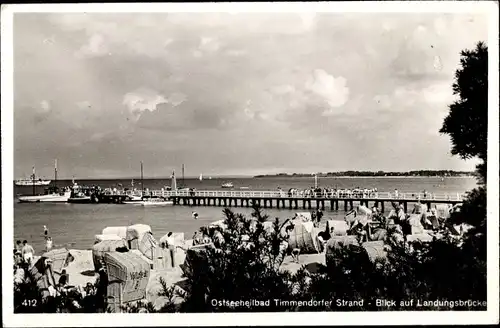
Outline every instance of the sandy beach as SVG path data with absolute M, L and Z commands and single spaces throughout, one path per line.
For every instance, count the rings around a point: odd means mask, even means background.
M 161 291 L 160 276 L 164 279 L 168 287 L 173 286 L 177 288 L 181 288 L 184 280 L 182 271 L 180 265 L 184 263 L 185 257 L 185 252 L 182 248 L 177 250 L 176 255 L 177 266 L 172 268 L 151 269 L 148 284 L 146 290 L 146 300 L 154 304 L 156 308 L 160 308 L 167 300 L 163 297 L 158 297 L 158 292 Z M 94 267 L 91 250 L 86 250 L 70 249 L 69 252 L 75 259 L 65 268 L 70 278 L 70 285 L 85 285 L 89 282 L 94 284 L 98 276 L 94 271 Z M 291 256 L 285 257 L 280 269 L 295 273 L 304 265 L 309 271 L 314 272 L 318 264 L 325 264 L 325 253 L 319 254 L 306 254 L 300 255 L 299 263 L 294 262 Z M 182 300 L 177 296 L 174 300 L 176 303 Z M 190 241 L 184 243 L 188 245 Z

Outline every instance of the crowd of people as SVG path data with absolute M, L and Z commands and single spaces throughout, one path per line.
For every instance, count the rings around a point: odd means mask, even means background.
M 281 197 L 315 198 L 379 198 L 379 192 L 377 188 L 362 188 L 358 187 L 354 188 L 318 188 L 312 187 L 305 189 L 290 188 L 287 192 L 283 191 L 279 186 L 278 191 Z M 397 199 L 403 197 L 407 198 L 411 196 L 413 198 L 432 199 L 435 195 L 424 190 L 419 193 L 409 193 L 401 194 L 398 189 L 394 189 L 394 191 L 387 194 L 389 197 Z
M 362 205 L 346 214 L 345 221 L 348 227 L 347 234 L 356 236 L 360 243 L 368 241 L 385 241 L 389 238 L 396 242 L 403 242 L 407 240 L 408 235 L 414 234 L 414 230 L 418 233 L 430 232 L 435 233 L 444 229 L 448 229 L 453 235 L 459 236 L 464 231 L 457 231 L 456 229 L 446 217 L 440 217 L 437 212 L 436 208 L 428 209 L 420 203 L 415 206 L 411 213 L 406 213 L 403 205 L 396 202 L 392 202 L 393 207 L 389 214 L 385 215 L 376 207 L 369 209 Z M 334 230 L 327 228 L 319 234 L 322 241 L 328 241 L 333 234 Z M 449 208 L 450 213 L 461 210 L 459 206 Z
M 80 309 L 86 306 L 92 307 L 97 305 L 104 309 L 106 300 L 105 299 L 107 284 L 107 274 L 104 268 L 100 269 L 98 278 L 94 284 L 89 282 L 85 286 L 81 285 L 74 286 L 70 284 L 70 277 L 66 270 L 62 269 L 54 283 L 48 278 L 46 282 L 47 288 L 42 290 L 43 298 L 61 296 L 66 296 L 71 303 L 70 305 L 76 309 Z M 46 269 L 53 262 L 48 256 L 41 264 L 35 263 L 35 248 L 26 241 L 17 240 L 14 249 L 14 286 L 15 292 L 21 292 L 25 288 L 26 284 L 36 283 L 36 278 L 31 272 L 34 266 L 37 266 L 35 271 L 37 271 L 43 275 Z M 44 254 L 51 251 L 53 247 L 53 240 L 49 233 L 48 227 L 43 226 L 44 231 L 43 236 L 45 243 Z M 87 306 L 84 302 L 90 302 Z

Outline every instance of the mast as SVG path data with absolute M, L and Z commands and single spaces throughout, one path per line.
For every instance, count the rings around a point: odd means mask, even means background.
M 184 173 L 185 167 L 184 169 L 184 164 L 182 164 L 182 185 L 183 189 L 185 186 L 184 177 Z
M 171 189 L 172 191 L 176 191 L 177 190 L 177 186 L 175 174 L 175 171 L 173 171 L 171 177 Z
M 56 190 L 57 187 L 57 159 L 55 159 L 55 173 L 54 186 Z
M 33 166 L 32 173 L 32 184 L 33 192 L 33 196 L 35 196 L 35 166 Z
M 143 178 L 143 163 L 141 160 L 141 197 L 144 197 L 144 193 Z

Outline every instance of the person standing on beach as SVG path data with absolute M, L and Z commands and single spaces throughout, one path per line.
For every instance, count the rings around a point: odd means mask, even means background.
M 107 307 L 107 289 L 108 283 L 109 281 L 108 276 L 104 268 L 105 267 L 101 267 L 98 272 L 99 276 L 96 282 L 97 288 L 96 294 L 97 298 L 97 300 L 96 305 L 98 309 L 103 311 L 104 312 L 106 311 Z
M 47 229 L 46 225 L 43 226 L 44 230 L 44 236 L 47 237 L 48 235 L 48 227 Z
M 32 246 L 28 244 L 27 240 L 25 240 L 23 241 L 22 256 L 24 261 L 29 265 L 32 263 L 34 255 L 34 250 Z
M 323 218 L 323 213 L 321 209 L 318 209 L 316 217 L 317 217 L 317 223 L 319 224 L 321 220 L 322 216 Z
M 48 252 L 52 249 L 53 245 L 52 237 L 48 236 L 46 238 L 46 251 Z
M 167 247 L 168 248 L 171 259 L 171 264 L 173 269 L 175 266 L 175 250 L 176 252 L 175 240 L 172 232 L 169 232 L 167 235 L 166 241 Z
M 198 219 L 198 213 L 194 211 L 192 212 L 192 216 L 194 219 Z
M 17 240 L 15 248 L 17 254 L 18 253 L 20 255 L 22 254 L 22 250 L 23 246 L 21 240 Z

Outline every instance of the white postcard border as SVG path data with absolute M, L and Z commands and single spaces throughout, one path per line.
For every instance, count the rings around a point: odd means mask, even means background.
M 350 312 L 288 313 L 247 313 L 243 314 L 221 313 L 199 314 L 23 314 L 13 314 L 13 302 L 12 298 L 13 282 L 10 274 L 3 274 L 3 303 L 2 309 L 4 326 L 44 327 L 49 326 L 100 326 L 207 325 L 307 325 L 312 323 L 316 325 L 355 325 L 418 324 L 473 324 L 498 323 L 499 313 L 499 269 L 498 241 L 499 217 L 499 175 L 499 157 L 498 138 L 499 134 L 498 69 L 498 2 L 457 2 L 449 1 L 427 2 L 423 1 L 405 2 L 390 2 L 285 3 L 226 3 L 152 4 L 141 3 L 131 4 L 54 4 L 2 5 L 1 27 L 2 107 L 1 115 L 2 137 L 2 179 L 8 183 L 2 183 L 2 229 L 4 238 L 2 240 L 2 267 L 10 272 L 13 262 L 11 254 L 13 230 L 13 186 L 8 182 L 13 180 L 13 14 L 23 12 L 202 12 L 361 12 L 368 13 L 389 12 L 400 13 L 407 12 L 486 13 L 489 18 L 489 66 L 488 169 L 488 255 L 488 311 L 484 312 Z

